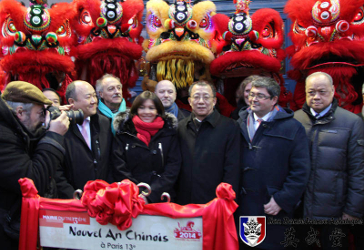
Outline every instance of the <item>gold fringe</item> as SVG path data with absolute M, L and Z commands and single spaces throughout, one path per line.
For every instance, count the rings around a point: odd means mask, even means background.
M 170 59 L 166 61 L 162 61 L 158 62 L 157 67 L 157 81 L 165 80 L 169 80 L 174 83 L 177 89 L 185 88 L 189 86 L 193 83 L 194 79 L 194 64 L 193 60 L 175 59 Z

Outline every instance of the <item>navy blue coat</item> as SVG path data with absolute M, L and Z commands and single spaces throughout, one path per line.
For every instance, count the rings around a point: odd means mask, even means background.
M 281 108 L 270 123 L 263 121 L 256 132 L 252 141 L 250 141 L 247 129 L 247 122 L 248 112 L 246 108 L 239 112 L 239 117 L 238 122 L 241 128 L 242 140 L 242 165 L 240 183 L 240 193 L 239 216 L 269 216 L 264 211 L 264 204 L 267 204 L 273 195 L 276 202 L 282 209 L 274 218 L 292 217 L 294 210 L 299 202 L 308 182 L 310 163 L 308 142 L 304 128 L 297 120 L 293 119 L 293 111 Z M 284 226 L 274 226 L 268 225 L 266 239 L 258 246 L 269 249 L 279 249 L 284 247 L 279 243 L 284 240 Z

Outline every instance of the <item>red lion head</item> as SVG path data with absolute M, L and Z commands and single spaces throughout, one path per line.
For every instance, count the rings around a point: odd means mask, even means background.
M 224 86 L 225 92 L 225 96 L 230 100 L 235 100 L 235 90 L 242 80 L 248 76 L 253 75 L 262 75 L 275 78 L 281 86 L 280 104 L 285 105 L 288 101 L 291 95 L 287 95 L 282 76 L 280 73 L 281 63 L 285 56 L 284 50 L 281 48 L 284 41 L 283 26 L 283 22 L 278 12 L 272 9 L 261 9 L 256 11 L 253 15 L 249 16 L 249 0 L 238 0 L 235 14 L 230 18 L 224 15 L 218 14 L 214 17 L 220 32 L 223 36 L 227 44 L 219 51 L 216 59 L 211 63 L 210 70 L 212 75 L 223 78 L 225 82 Z
M 93 86 L 99 78 L 106 73 L 112 74 L 120 79 L 123 86 L 123 94 L 124 98 L 130 97 L 128 89 L 134 87 L 138 76 L 138 72 L 136 68 L 134 60 L 138 60 L 142 54 L 142 49 L 141 44 L 144 40 L 140 35 L 142 28 L 142 17 L 144 5 L 142 0 L 129 0 L 125 1 L 109 0 L 102 1 L 96 0 L 74 0 L 74 4 L 78 14 L 72 21 L 72 25 L 78 37 L 78 44 L 75 50 L 76 62 L 79 78 L 89 81 Z
M 351 111 L 356 112 L 360 111 L 362 99 L 360 94 L 364 73 L 362 68 L 364 61 L 364 55 L 362 52 L 364 49 L 364 0 L 323 0 L 319 1 L 313 0 L 289 0 L 285 7 L 285 11 L 293 22 L 290 34 L 293 44 L 287 49 L 287 53 L 292 57 L 291 62 L 294 69 L 288 73 L 290 77 L 298 81 L 295 89 L 294 100 L 297 108 L 301 108 L 305 100 L 305 96 L 304 81 L 307 75 L 318 71 L 329 73 L 333 78 L 336 91 L 335 96 L 338 100 L 341 106 Z
M 58 3 L 48 10 L 42 1 L 35 2 L 31 1 L 29 9 L 25 7 L 21 4 L 13 0 L 4 0 L 0 2 L 0 23 L 1 27 L 0 40 L 0 46 L 2 50 L 3 59 L 1 61 L 1 66 L 5 72 L 5 83 L 15 80 L 21 80 L 29 82 L 40 88 L 48 87 L 52 87 L 59 90 L 62 96 L 70 79 L 67 74 L 66 79 L 61 87 L 57 83 L 54 87 L 47 78 L 51 74 L 57 74 L 61 73 L 71 74 L 74 70 L 74 64 L 70 56 L 72 46 L 75 41 L 75 37 L 71 31 L 69 20 L 74 13 L 72 6 L 67 3 Z

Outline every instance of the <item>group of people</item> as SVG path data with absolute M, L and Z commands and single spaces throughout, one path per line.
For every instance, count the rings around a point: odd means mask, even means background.
M 236 216 L 265 216 L 269 218 L 293 218 L 298 207 L 303 207 L 303 218 L 360 220 L 364 212 L 364 124 L 360 117 L 339 107 L 334 97 L 335 90 L 330 75 L 319 71 L 306 78 L 306 103 L 302 109 L 295 112 L 277 105 L 281 87 L 270 77 L 254 76 L 245 79 L 240 97 L 246 106 L 237 111 L 236 120 L 221 115 L 215 107 L 217 101 L 215 87 L 206 81 L 197 81 L 189 87 L 189 102 L 192 112 L 178 108 L 176 104 L 176 89 L 172 82 L 165 80 L 158 83 L 154 92 L 146 91 L 137 96 L 129 110 L 122 96 L 122 85 L 117 77 L 107 74 L 97 81 L 95 88 L 87 82 L 78 80 L 68 85 L 66 93 L 67 105 L 58 107 L 63 110 L 82 110 L 84 118 L 83 124 L 77 124 L 62 111 L 60 116 L 50 120 L 46 107 L 63 102 L 57 93 L 49 89 L 41 91 L 31 84 L 19 81 L 9 83 L 0 97 L 0 193 L 0 239 L 5 249 L 16 249 L 17 241 L 9 236 L 8 227 L 15 223 L 20 204 L 21 194 L 17 179 L 27 177 L 33 180 L 41 196 L 53 198 L 72 198 L 75 190 L 80 189 L 90 180 L 100 179 L 110 182 L 117 182 L 127 178 L 137 184 L 143 182 L 150 185 L 152 191 L 149 197 L 142 196 L 146 204 L 161 202 L 162 192 L 168 192 L 173 202 L 183 205 L 192 203 L 203 204 L 215 198 L 216 187 L 222 182 L 230 183 L 235 192 L 238 205 Z M 266 238 L 258 247 L 265 249 L 282 249 L 287 225 L 267 225 Z M 329 239 L 330 231 L 326 226 L 320 229 L 323 247 L 331 248 Z

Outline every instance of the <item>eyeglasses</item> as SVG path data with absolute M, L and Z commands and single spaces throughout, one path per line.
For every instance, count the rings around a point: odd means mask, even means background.
M 267 96 L 263 94 L 259 93 L 257 94 L 250 92 L 249 94 L 249 98 L 254 99 L 254 97 L 257 97 L 258 100 L 263 100 L 271 98 L 270 96 Z
M 318 91 L 312 91 L 314 90 L 307 92 L 307 95 L 314 97 L 312 96 L 316 96 L 316 94 L 318 94 L 322 96 L 324 96 L 329 92 L 327 91 L 322 90 Z
M 211 98 L 213 98 L 208 95 L 201 96 L 197 95 L 195 95 L 191 97 L 194 101 L 199 101 L 202 97 L 202 100 L 206 102 L 210 100 Z

